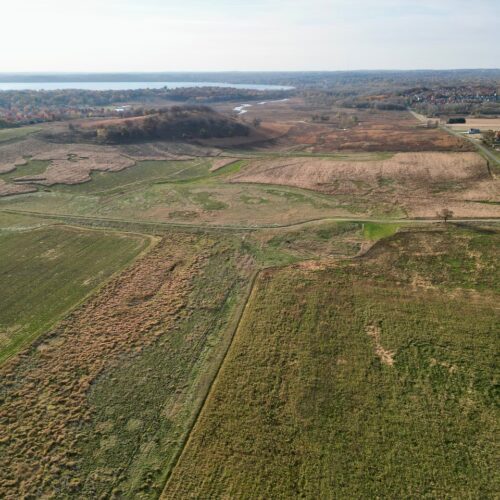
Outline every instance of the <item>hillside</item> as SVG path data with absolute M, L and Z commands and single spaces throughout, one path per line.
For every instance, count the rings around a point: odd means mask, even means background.
M 243 136 L 249 136 L 250 128 L 239 121 L 221 114 L 206 106 L 175 106 L 147 112 L 143 115 L 129 118 L 118 118 L 90 121 L 68 126 L 68 136 L 74 140 L 82 139 L 91 140 L 101 143 L 108 143 L 117 144 L 151 140 L 184 140 L 222 138 Z

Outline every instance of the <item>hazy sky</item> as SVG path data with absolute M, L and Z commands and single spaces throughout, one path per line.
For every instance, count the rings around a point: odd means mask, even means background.
M 4 0 L 1 7 L 0 48 L 0 72 L 33 71 L 155 71 L 254 70 L 323 70 L 500 67 L 500 0 Z

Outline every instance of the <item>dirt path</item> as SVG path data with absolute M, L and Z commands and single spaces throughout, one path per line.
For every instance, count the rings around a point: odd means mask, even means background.
M 114 223 L 129 225 L 144 226 L 152 228 L 173 228 L 215 230 L 246 231 L 250 231 L 262 229 L 273 229 L 294 228 L 313 223 L 332 222 L 364 222 L 402 224 L 433 224 L 443 222 L 438 218 L 397 218 L 393 219 L 389 218 L 351 217 L 335 217 L 315 218 L 287 224 L 257 225 L 197 224 L 124 219 L 74 215 L 68 214 L 52 214 L 41 212 L 6 209 L 0 209 L 0 213 L 4 213 L 33 216 L 41 218 L 58 220 L 63 221 L 70 221 L 76 225 L 79 221 Z M 452 219 L 448 223 L 495 223 L 500 222 L 500 218 L 470 218 Z
M 261 271 L 255 271 L 251 277 L 246 293 L 237 313 L 235 321 L 235 325 L 232 331 L 226 348 L 223 353 L 218 367 L 209 385 L 205 395 L 197 411 L 193 417 L 191 424 L 172 463 L 172 466 L 166 478 L 163 492 L 167 488 L 173 473 L 180 461 L 190 441 L 192 434 L 200 415 L 201 415 L 212 392 L 216 381 L 223 366 L 238 330 L 255 288 L 255 284 Z M 162 494 L 160 498 L 164 495 Z

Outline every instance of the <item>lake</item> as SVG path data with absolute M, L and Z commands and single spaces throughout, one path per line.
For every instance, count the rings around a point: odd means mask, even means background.
M 284 86 L 274 85 L 252 84 L 234 84 L 215 82 L 28 82 L 0 82 L 0 91 L 5 90 L 52 90 L 71 89 L 94 90 L 120 90 L 143 89 L 159 89 L 165 87 L 172 89 L 178 88 L 197 87 L 211 87 L 232 88 L 252 90 L 289 90 L 293 88 Z

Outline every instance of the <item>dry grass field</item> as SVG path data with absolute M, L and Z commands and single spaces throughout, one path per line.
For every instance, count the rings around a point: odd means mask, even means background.
M 483 131 L 488 130 L 492 130 L 496 131 L 500 130 L 500 118 L 481 118 L 467 117 L 466 124 L 446 124 L 446 126 L 454 130 L 461 131 L 466 131 L 472 128 L 478 128 Z
M 257 104 L 247 109 L 244 119 L 250 122 L 255 117 L 261 118 L 268 130 L 278 126 L 283 130 L 288 129 L 283 135 L 279 136 L 268 146 L 277 149 L 287 149 L 292 148 L 314 153 L 323 153 L 335 151 L 401 152 L 424 151 L 475 151 L 472 145 L 466 141 L 448 134 L 444 130 L 422 128 L 420 123 L 409 112 L 401 111 L 358 110 L 337 108 L 311 108 L 302 99 L 296 98 L 286 102 L 267 103 L 261 106 Z M 338 114 L 356 115 L 359 122 L 355 127 L 344 129 L 339 121 Z M 311 119 L 313 114 L 327 115 L 331 119 L 327 122 L 313 123 Z M 226 104 L 225 109 L 230 109 Z
M 248 161 L 246 166 L 230 178 L 230 182 L 241 183 L 285 185 L 308 189 L 335 196 L 349 196 L 355 199 L 361 197 L 374 203 L 382 201 L 386 203 L 394 203 L 409 214 L 421 217 L 433 217 L 441 208 L 448 207 L 458 216 L 471 217 L 475 214 L 485 217 L 500 217 L 500 207 L 494 203 L 500 200 L 500 184 L 498 179 L 492 178 L 486 160 L 476 153 L 451 153 L 425 152 L 423 153 L 397 153 L 388 158 L 358 161 L 354 159 L 346 161 L 333 158 L 295 157 L 268 159 L 257 159 Z
M 485 179 L 489 177 L 486 161 L 476 153 L 426 153 L 398 153 L 387 159 L 368 161 L 346 161 L 324 158 L 285 158 L 257 160 L 250 161 L 246 167 L 231 178 L 231 182 L 241 182 L 289 185 L 329 193 L 364 192 L 394 184 L 412 190 L 430 190 L 436 184 L 442 182 L 472 182 Z

